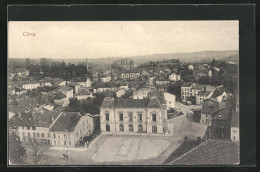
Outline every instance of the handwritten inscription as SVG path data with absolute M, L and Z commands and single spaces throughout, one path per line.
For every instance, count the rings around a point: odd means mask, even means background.
M 35 37 L 36 35 L 36 33 L 24 32 L 23 31 L 23 36 L 28 37 Z

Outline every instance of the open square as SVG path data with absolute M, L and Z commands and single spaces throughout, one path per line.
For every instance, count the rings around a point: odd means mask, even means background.
M 98 151 L 92 158 L 93 161 L 100 162 L 121 161 L 126 161 L 142 159 L 147 159 L 155 157 L 158 155 L 165 149 L 170 145 L 170 142 L 163 140 L 159 140 L 132 138 L 108 138 Z

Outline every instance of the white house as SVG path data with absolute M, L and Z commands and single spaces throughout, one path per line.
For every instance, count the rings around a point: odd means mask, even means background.
M 22 89 L 23 88 L 27 90 L 29 90 L 38 89 L 36 88 L 41 87 L 41 84 L 39 82 L 26 82 L 28 83 L 23 83 L 22 85 Z
M 174 73 L 170 75 L 169 76 L 169 80 L 174 81 L 179 81 L 180 79 L 180 75 L 178 75 Z
M 164 94 L 164 97 L 167 103 L 167 110 L 170 110 L 171 108 L 175 108 L 176 96 L 172 94 L 166 92 L 162 94 Z
M 92 93 L 89 91 L 85 89 L 81 89 L 77 95 L 76 96 L 77 100 L 85 100 L 92 97 Z
M 125 96 L 126 90 L 127 89 L 122 88 L 117 91 L 116 92 L 116 97 L 119 98 L 121 98 L 124 94 Z
M 64 86 L 59 89 L 57 90 L 63 93 L 65 96 L 66 94 L 66 96 L 68 100 L 72 98 L 73 98 L 73 89 L 72 88 L 67 86 Z
M 193 65 L 189 65 L 188 68 L 189 70 L 193 70 L 194 69 Z
M 84 115 L 84 116 L 79 112 L 62 112 L 56 119 L 52 124 L 50 127 L 50 142 L 51 146 L 60 147 L 74 147 L 82 141 L 83 141 L 83 137 L 88 136 L 94 131 L 94 122 L 93 117 L 89 114 Z

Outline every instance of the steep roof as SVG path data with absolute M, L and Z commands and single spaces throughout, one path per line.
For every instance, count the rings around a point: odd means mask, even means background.
M 84 89 L 81 89 L 79 93 L 77 94 L 80 95 L 91 95 L 89 91 Z
M 212 92 L 210 91 L 199 91 L 197 95 L 199 96 L 203 96 L 206 97 Z
M 58 118 L 54 124 L 50 129 L 50 131 L 54 131 L 63 132 L 67 131 L 68 132 L 73 132 L 75 128 L 82 116 L 79 112 L 63 112 Z
M 218 88 L 220 89 L 216 89 L 213 94 L 212 97 L 215 98 L 216 98 L 221 95 L 225 92 L 225 89 L 223 88 Z
M 182 156 L 173 161 L 171 164 L 178 165 L 207 165 L 234 164 L 238 164 L 239 162 L 239 144 L 235 142 L 216 140 L 208 140 L 203 143 Z
M 202 103 L 202 108 L 201 113 L 204 114 L 211 114 L 218 111 L 219 109 L 219 103 L 211 100 L 207 100 Z
M 60 100 L 66 98 L 66 95 L 63 95 L 65 94 L 60 91 L 56 91 L 54 95 L 55 95 L 54 101 L 55 100 Z

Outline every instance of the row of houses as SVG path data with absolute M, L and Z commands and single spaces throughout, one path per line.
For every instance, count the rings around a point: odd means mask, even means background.
M 207 100 L 202 103 L 201 116 L 201 124 L 207 125 L 208 127 L 207 137 L 209 138 L 216 139 L 230 139 L 233 141 L 239 141 L 239 127 L 238 100 L 238 96 L 236 96 L 236 100 L 235 99 L 233 95 L 227 95 L 225 98 L 219 99 L 214 98 Z M 234 103 L 234 100 L 237 102 Z
M 227 94 L 225 90 L 224 88 L 223 90 L 223 86 L 216 87 L 209 85 L 201 85 L 194 83 L 184 83 L 181 87 L 181 96 L 182 100 L 186 101 L 193 97 L 195 98 L 196 102 L 196 104 L 201 104 L 206 100 L 210 99 L 211 97 L 214 98 L 219 99 L 219 100 L 226 96 Z
M 89 114 L 82 114 L 79 112 L 62 112 L 59 114 L 55 113 L 44 108 L 40 108 L 32 111 L 28 113 L 23 113 L 17 114 L 10 119 L 10 126 L 17 128 L 17 134 L 22 142 L 42 141 L 51 146 L 68 147 L 74 147 L 80 144 L 80 140 L 81 142 L 85 136 L 89 136 L 94 130 L 94 124 L 93 117 Z

